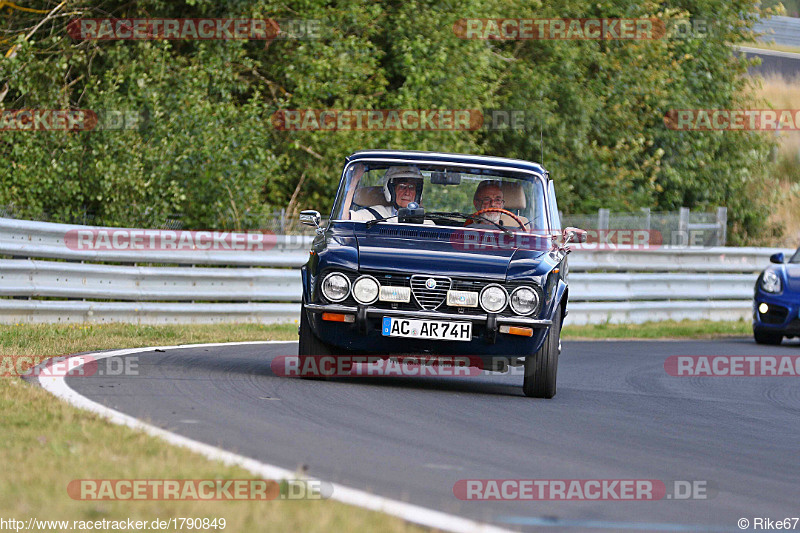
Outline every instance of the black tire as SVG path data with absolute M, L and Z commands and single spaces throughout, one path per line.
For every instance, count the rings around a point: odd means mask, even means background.
M 315 364 L 311 365 L 306 363 L 307 359 L 324 356 L 340 355 L 346 355 L 339 348 L 334 354 L 334 348 L 321 340 L 315 335 L 311 329 L 310 325 L 304 305 L 301 308 L 298 351 L 299 365 L 300 368 L 316 368 L 320 365 Z M 306 379 L 316 379 L 325 380 L 332 377 L 318 374 L 300 376 Z M 345 365 L 342 371 L 348 371 L 347 365 Z
M 301 308 L 301 312 L 299 332 L 299 345 L 298 354 L 301 359 L 305 356 L 314 356 L 331 355 L 331 348 L 317 337 L 311 329 L 306 310 L 304 304 Z
M 783 335 L 778 333 L 767 332 L 759 330 L 754 330 L 754 338 L 757 344 L 774 345 L 780 345 L 783 339 Z
M 523 391 L 526 396 L 534 398 L 544 398 L 549 399 L 556 395 L 556 389 L 558 358 L 560 350 L 560 334 L 562 323 L 562 306 L 558 304 L 548 335 L 539 351 L 526 358 L 524 367 L 525 371 L 523 386 Z

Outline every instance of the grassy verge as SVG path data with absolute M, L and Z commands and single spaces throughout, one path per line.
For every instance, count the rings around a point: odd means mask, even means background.
M 746 47 L 771 51 L 777 51 L 795 53 L 800 53 L 800 47 L 796 47 L 787 45 L 783 45 L 777 44 L 773 42 L 764 42 L 759 41 L 755 42 L 744 43 L 740 46 Z
M 111 424 L 96 416 L 71 407 L 41 389 L 16 378 L 0 378 L 0 449 L 5 471 L 0 478 L 0 518 L 26 520 L 30 517 L 49 520 L 147 520 L 177 518 L 225 518 L 227 532 L 252 531 L 423 531 L 396 518 L 330 501 L 220 501 L 216 502 L 166 501 L 74 501 L 67 495 L 67 484 L 74 479 L 247 479 L 255 477 L 240 468 L 226 466 L 132 430 Z M 98 326 L 62 326 L 48 325 L 0 326 L 0 354 L 51 355 L 136 346 L 296 338 L 296 326 L 225 325 L 152 327 L 113 324 Z
M 684 338 L 695 339 L 712 338 L 722 336 L 747 336 L 752 335 L 752 327 L 749 321 L 716 322 L 710 321 L 685 321 L 676 321 L 651 322 L 640 324 L 605 324 L 581 326 L 568 324 L 563 328 L 562 335 L 564 339 L 602 339 L 606 338 L 655 339 Z
M 226 531 L 310 531 L 375 530 L 395 532 L 421 530 L 398 519 L 329 501 L 214 502 L 120 501 L 87 502 L 72 500 L 67 493 L 66 486 L 73 479 L 196 479 L 240 479 L 253 477 L 239 468 L 228 467 L 132 430 L 111 424 L 96 416 L 68 406 L 48 393 L 17 378 L 0 378 L 0 447 L 7 474 L 0 477 L 0 517 L 25 520 L 29 517 L 56 520 L 148 520 L 186 517 L 227 519 Z M 251 324 L 180 326 L 137 326 L 121 324 L 99 325 L 32 325 L 0 326 L 0 354 L 27 355 L 55 355 L 126 347 L 257 340 L 293 340 L 297 338 L 295 324 L 267 326 Z M 750 335 L 750 325 L 746 322 L 683 321 L 629 325 L 565 326 L 564 338 L 704 338 L 722 335 Z

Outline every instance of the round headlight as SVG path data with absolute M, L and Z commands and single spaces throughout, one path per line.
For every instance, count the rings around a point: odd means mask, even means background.
M 761 285 L 763 290 L 767 292 L 773 293 L 777 293 L 781 291 L 781 283 L 780 279 L 776 273 L 772 271 L 766 271 L 762 278 Z
M 539 299 L 537 293 L 532 288 L 523 286 L 524 287 L 519 287 L 512 292 L 510 299 L 510 304 L 512 309 L 516 314 L 523 315 L 527 315 L 533 312 L 537 307 Z
M 370 304 L 376 301 L 379 294 L 380 286 L 375 278 L 368 276 L 363 276 L 358 278 L 353 285 L 353 295 L 356 301 L 362 304 Z
M 323 281 L 321 287 L 323 296 L 331 302 L 339 302 L 347 298 L 350 291 L 350 280 L 343 274 L 335 272 L 328 275 Z
M 489 285 L 483 289 L 480 295 L 480 302 L 481 306 L 486 312 L 497 313 L 503 310 L 506 306 L 508 299 L 506 291 L 500 285 Z

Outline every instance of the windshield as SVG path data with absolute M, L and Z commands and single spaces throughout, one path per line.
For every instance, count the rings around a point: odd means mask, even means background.
M 348 166 L 332 215 L 334 220 L 348 220 L 365 221 L 397 215 L 397 208 L 406 207 L 414 201 L 424 208 L 426 215 L 434 213 L 434 218 L 425 223 L 448 226 L 464 227 L 466 219 L 437 217 L 435 213 L 458 213 L 468 216 L 482 211 L 481 217 L 468 221 L 477 228 L 497 222 L 509 229 L 526 231 L 548 229 L 542 181 L 526 173 L 469 168 L 450 165 L 420 165 L 383 163 L 358 163 Z M 395 218 L 380 223 L 397 223 L 399 219 Z

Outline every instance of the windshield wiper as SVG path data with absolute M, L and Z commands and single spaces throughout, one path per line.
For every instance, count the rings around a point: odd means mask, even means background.
M 471 219 L 474 220 L 480 220 L 485 221 L 493 225 L 502 231 L 508 236 L 513 236 L 513 233 L 509 229 L 502 225 L 489 219 L 482 215 L 469 214 L 458 212 L 431 212 L 424 215 L 427 217 L 440 219 L 452 219 L 453 217 L 460 218 L 467 220 Z
M 366 222 L 366 227 L 369 228 L 378 223 L 384 221 L 388 220 L 392 218 L 396 218 L 399 216 L 397 215 L 392 215 L 387 217 L 375 219 L 370 220 Z

